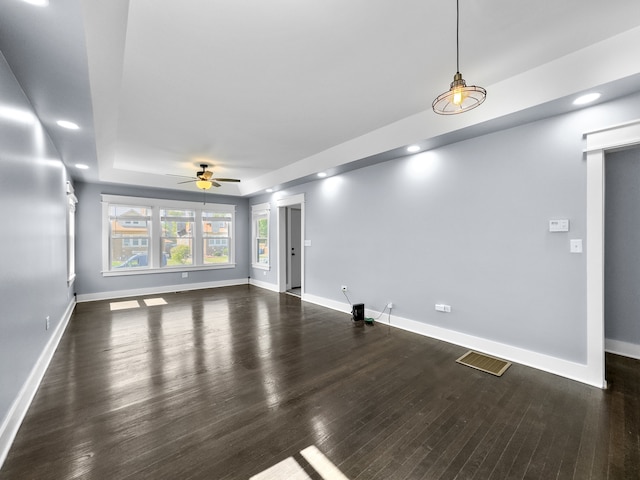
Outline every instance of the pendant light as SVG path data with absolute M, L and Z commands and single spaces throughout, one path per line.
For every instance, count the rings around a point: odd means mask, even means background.
M 445 115 L 459 114 L 472 109 L 483 103 L 486 98 L 486 89 L 476 86 L 467 86 L 459 70 L 459 0 L 456 0 L 457 21 L 456 28 L 456 47 L 457 71 L 448 91 L 441 94 L 433 101 L 432 106 L 435 113 Z

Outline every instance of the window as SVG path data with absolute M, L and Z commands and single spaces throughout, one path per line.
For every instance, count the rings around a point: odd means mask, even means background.
M 151 273 L 172 269 L 193 269 L 234 268 L 234 230 L 235 206 L 219 204 L 200 205 L 199 203 L 103 195 L 103 275 L 126 275 L 138 273 Z
M 195 211 L 191 210 L 182 210 L 160 209 L 160 215 L 162 236 L 161 239 L 163 260 L 166 256 L 168 265 L 194 265 L 193 250 Z
M 68 285 L 72 284 L 76 276 L 75 267 L 75 217 L 76 207 L 78 200 L 74 193 L 74 189 L 70 181 L 66 183 L 67 203 L 67 265 L 68 279 L 67 281 Z
M 136 268 L 148 266 L 149 244 L 151 221 L 151 208 L 147 206 L 123 205 L 109 205 L 109 227 L 110 231 L 109 240 L 109 264 L 111 268 Z
M 268 203 L 255 205 L 252 208 L 252 264 L 254 268 L 269 269 L 269 219 L 270 207 Z
M 204 250 L 203 257 L 205 264 L 221 264 L 228 263 L 230 257 L 232 221 L 231 213 L 218 213 L 211 211 L 205 211 L 202 213 L 203 235 L 204 240 L 203 245 Z

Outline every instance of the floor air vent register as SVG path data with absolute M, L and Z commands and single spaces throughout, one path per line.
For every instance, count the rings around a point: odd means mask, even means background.
M 456 362 L 496 376 L 502 376 L 505 371 L 511 366 L 511 363 L 491 356 L 473 351 L 469 351 L 461 357 L 456 360 Z

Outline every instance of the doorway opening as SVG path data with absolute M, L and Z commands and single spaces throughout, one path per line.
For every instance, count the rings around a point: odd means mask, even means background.
M 587 146 L 586 151 L 587 173 L 587 336 L 587 364 L 585 382 L 602 387 L 607 388 L 605 365 L 604 303 L 605 298 L 604 280 L 605 272 L 604 268 L 605 254 L 604 244 L 605 216 L 605 154 L 625 148 L 640 145 L 640 120 L 629 123 L 592 132 L 586 133 Z
M 640 360 L 640 298 L 637 294 L 640 290 L 640 257 L 637 253 L 637 248 L 640 243 L 640 217 L 637 207 L 640 203 L 640 190 L 637 179 L 640 178 L 640 145 L 619 150 L 607 151 L 605 157 L 605 225 L 604 288 L 605 292 L 604 315 L 605 351 Z
M 277 232 L 278 254 L 278 291 L 287 293 L 302 298 L 304 293 L 304 195 L 297 195 L 277 200 Z

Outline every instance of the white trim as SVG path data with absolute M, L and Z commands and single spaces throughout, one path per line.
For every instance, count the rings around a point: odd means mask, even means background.
M 586 152 L 598 150 L 604 150 L 617 149 L 633 145 L 640 143 L 640 121 L 634 121 L 604 128 L 585 133 L 587 140 L 587 145 Z
M 235 261 L 237 244 L 235 235 L 237 218 L 235 204 L 217 204 L 213 203 L 204 205 L 196 202 L 125 196 L 102 194 L 102 272 L 103 277 L 164 273 L 177 270 L 189 271 L 223 269 L 236 267 Z M 126 269 L 120 270 L 112 266 L 110 257 L 111 227 L 111 220 L 108 208 L 112 206 L 126 206 L 147 208 L 151 212 L 145 218 L 150 219 L 150 229 L 148 233 L 148 266 L 138 269 Z M 161 266 L 162 246 L 161 216 L 160 211 L 166 209 L 185 209 L 193 211 L 193 232 L 191 236 L 193 265 Z M 202 226 L 204 219 L 203 213 L 216 213 L 231 214 L 231 230 L 228 234 L 229 247 L 229 262 L 222 264 L 204 264 L 203 249 L 205 242 L 215 237 L 205 237 Z
M 611 353 L 640 360 L 640 345 L 622 341 L 610 339 L 605 339 L 605 351 Z
M 291 206 L 299 204 L 305 204 L 305 194 L 297 194 L 286 197 L 280 198 L 276 200 L 276 207 L 282 207 Z
M 405 330 L 417 334 L 482 352 L 514 362 L 601 388 L 605 387 L 599 378 L 594 377 L 588 365 L 582 364 L 501 343 L 451 330 L 411 319 L 399 317 L 391 312 L 391 324 L 388 323 L 388 315 L 386 311 L 376 322 Z M 352 313 L 350 304 L 308 294 L 303 296 L 303 300 L 345 313 Z M 371 318 L 377 318 L 382 313 L 366 308 L 365 315 Z
M 78 200 L 74 193 L 74 189 L 71 182 L 67 181 L 67 207 L 66 240 L 67 246 L 66 250 L 67 256 L 67 285 L 69 288 L 75 279 L 76 273 L 76 250 L 75 246 L 76 238 L 76 205 L 78 204 Z
M 276 230 L 277 234 L 276 238 L 277 260 L 277 270 L 276 268 L 277 285 L 278 291 L 282 292 L 286 291 L 286 270 L 287 266 L 286 257 L 286 235 L 287 233 L 285 216 L 286 214 L 286 207 L 278 207 L 276 210 Z
M 606 388 L 605 369 L 604 306 L 604 243 L 605 199 L 605 151 L 640 144 L 640 120 L 619 125 L 602 129 L 585 134 L 587 146 L 586 151 L 587 191 L 586 207 L 587 233 L 586 267 L 587 301 L 587 367 L 590 384 Z
M 287 265 L 286 237 L 287 231 L 283 213 L 290 206 L 300 205 L 301 212 L 301 291 L 303 296 L 305 291 L 305 252 L 304 243 L 306 227 L 305 198 L 305 193 L 277 199 L 276 202 L 277 209 L 276 222 L 276 227 L 277 237 L 276 246 L 278 254 L 277 257 L 277 283 L 279 292 L 283 292 L 287 290 L 287 277 L 286 273 Z
M 268 290 L 276 293 L 280 293 L 277 285 L 271 283 L 265 282 L 251 278 L 249 283 L 254 286 Z
M 231 269 L 236 268 L 236 264 L 223 263 L 219 264 L 197 265 L 191 266 L 187 265 L 167 266 L 160 268 L 150 268 L 144 267 L 128 269 L 124 269 L 120 271 L 105 271 L 101 272 L 103 277 L 115 277 L 132 275 L 157 274 L 189 272 L 207 270 Z
M 141 206 L 167 208 L 179 208 L 208 211 L 213 210 L 226 213 L 230 212 L 235 214 L 236 208 L 236 204 L 228 204 L 208 203 L 204 205 L 200 202 L 174 200 L 143 197 L 126 196 L 102 194 L 100 199 L 104 203 L 110 203 L 128 206 Z
M 302 299 L 304 301 L 328 308 L 334 310 L 350 314 L 351 312 L 351 305 L 347 303 L 333 300 L 318 296 L 310 294 L 303 294 Z
M 61 319 L 31 371 L 28 377 L 11 407 L 4 421 L 0 427 L 0 469 L 6 458 L 17 433 L 38 389 L 46 371 L 52 359 L 58 345 L 69 322 L 76 304 L 75 299 L 72 299 L 68 305 Z
M 271 216 L 270 212 L 271 206 L 269 203 L 262 203 L 251 206 L 251 267 L 254 268 L 264 270 L 270 270 L 271 258 L 271 244 L 270 240 L 271 226 Z M 257 224 L 256 217 L 265 215 L 267 220 L 267 244 L 268 252 L 267 263 L 257 263 L 258 253 L 256 250 L 257 230 L 256 226 Z
M 270 211 L 271 205 L 270 203 L 266 202 L 265 203 L 257 204 L 251 206 L 252 210 L 252 213 L 258 211 Z
M 604 349 L 604 152 L 600 150 L 587 153 L 587 188 L 586 211 L 587 215 L 586 234 L 586 276 L 587 296 L 586 300 L 587 354 L 587 363 L 592 369 L 593 376 L 601 379 L 604 385 L 605 378 Z
M 249 282 L 246 277 L 241 279 L 237 279 L 216 281 L 162 286 L 136 289 L 123 290 L 83 294 L 78 294 L 77 299 L 78 303 L 85 302 L 124 298 L 137 296 L 148 295 L 205 289 L 241 285 L 245 285 Z

